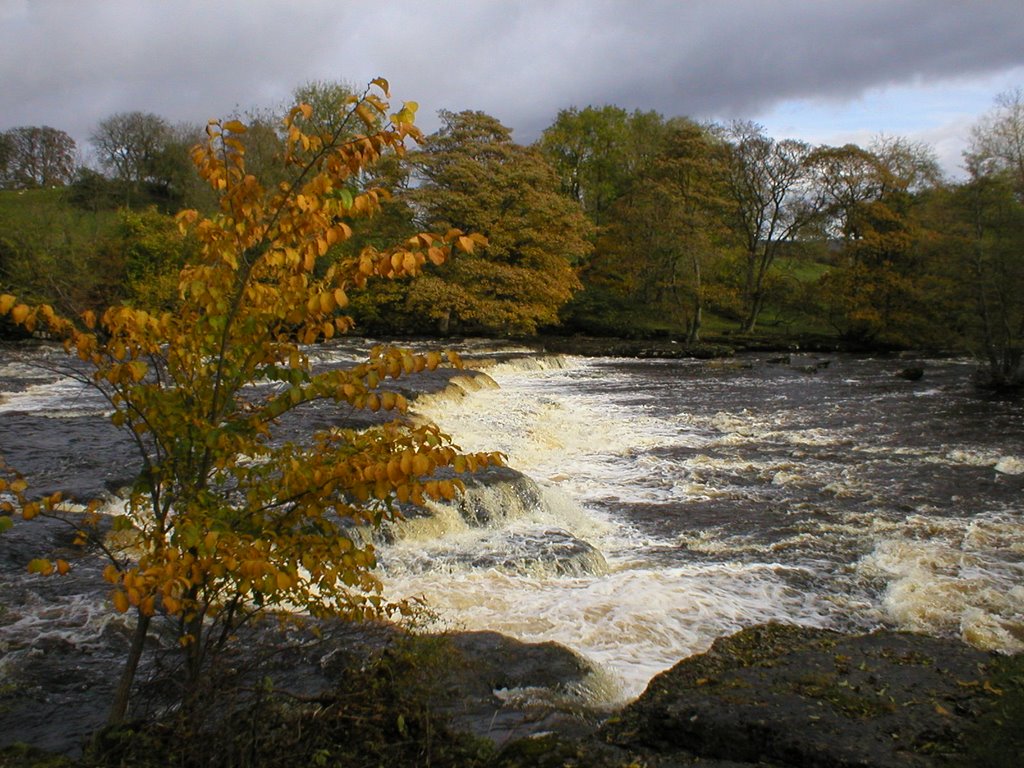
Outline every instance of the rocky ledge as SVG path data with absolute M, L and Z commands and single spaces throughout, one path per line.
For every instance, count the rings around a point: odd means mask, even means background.
M 374 764 L 529 768 L 672 768 L 677 766 L 807 768 L 955 766 L 1020 766 L 1024 751 L 1024 658 L 986 653 L 952 640 L 888 631 L 856 636 L 779 624 L 756 626 L 719 640 L 706 653 L 690 657 L 653 679 L 639 699 L 614 713 L 587 704 L 602 678 L 580 657 L 556 643 L 526 644 L 492 633 L 457 633 L 441 636 L 406 635 L 384 625 L 365 627 L 335 624 L 277 647 L 257 672 L 292 689 L 286 696 L 235 702 L 228 710 L 217 704 L 201 719 L 209 733 L 191 733 L 187 739 L 160 721 L 142 731 L 102 736 L 84 764 L 61 760 L 60 765 L 151 765 L 141 755 L 172 757 L 183 765 L 237 765 L 231 760 L 258 748 L 263 766 L 315 765 L 320 756 L 373 758 Z M 20 741 L 75 755 L 82 742 L 58 744 L 33 730 L 32 696 L 23 694 L 3 701 L 5 744 Z M 82 715 L 71 696 L 49 723 L 52 732 L 63 732 Z M 0 767 L 34 765 L 39 753 L 0 748 Z M 200 747 L 201 761 L 183 753 L 190 744 Z M 224 744 L 224 755 L 209 753 L 210 743 Z
M 694 766 L 793 766 L 823 768 L 942 766 L 1020 766 L 1024 757 L 1024 656 L 1010 657 L 986 653 L 956 641 L 888 631 L 852 636 L 814 629 L 774 624 L 754 627 L 717 641 L 707 653 L 686 659 L 653 679 L 639 699 L 610 718 L 590 737 L 572 740 L 554 735 L 516 742 L 505 748 L 501 766 Z

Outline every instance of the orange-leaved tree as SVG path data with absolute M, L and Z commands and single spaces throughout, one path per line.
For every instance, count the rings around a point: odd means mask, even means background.
M 98 536 L 96 505 L 75 521 L 82 544 L 93 539 L 111 561 L 106 570 L 115 609 L 136 616 L 133 640 L 111 712 L 111 722 L 123 720 L 138 663 L 155 616 L 167 619 L 184 654 L 185 694 L 193 689 L 210 658 L 241 624 L 268 608 L 358 618 L 404 610 L 384 599 L 374 573 L 375 549 L 356 533 L 399 514 L 398 503 L 421 504 L 425 498 L 452 498 L 459 486 L 454 474 L 501 460 L 497 454 L 462 454 L 437 427 L 412 424 L 401 418 L 407 400 L 387 387 L 386 380 L 439 366 L 443 355 L 379 348 L 360 364 L 344 369 L 313 371 L 305 347 L 349 330 L 346 291 L 372 278 L 416 275 L 427 261 L 442 263 L 454 248 L 469 250 L 483 239 L 457 231 L 419 234 L 390 250 L 369 249 L 332 260 L 332 247 L 350 237 L 349 220 L 374 214 L 384 192 L 358 186 L 359 174 L 386 152 L 402 153 L 406 139 L 418 139 L 412 102 L 390 115 L 387 82 L 378 78 L 362 95 L 349 97 L 339 119 L 321 124 L 307 104 L 294 107 L 284 121 L 284 159 L 291 179 L 266 189 L 246 168 L 245 125 L 236 120 L 210 122 L 207 141 L 193 150 L 194 165 L 218 196 L 219 208 L 207 218 L 188 210 L 178 220 L 199 241 L 199 255 L 181 270 L 177 310 L 159 315 L 121 305 L 69 320 L 47 306 L 30 306 L 9 295 L 0 296 L 0 315 L 29 330 L 42 330 L 62 338 L 67 351 L 82 361 L 70 370 L 107 397 L 113 422 L 133 436 L 142 465 L 122 513 L 114 519 L 115 536 Z M 327 400 L 343 408 L 395 411 L 396 419 L 370 429 L 329 428 L 286 440 L 278 428 L 282 415 Z M 63 515 L 60 494 L 29 500 L 25 482 L 8 474 L 0 487 L 20 505 L 22 516 Z M 43 573 L 67 571 L 67 562 L 36 559 L 29 569 Z

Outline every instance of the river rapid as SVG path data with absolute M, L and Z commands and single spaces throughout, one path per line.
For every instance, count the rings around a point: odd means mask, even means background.
M 431 627 L 494 630 L 528 641 L 557 641 L 587 656 L 602 672 L 592 694 L 611 704 L 635 697 L 654 674 L 739 628 L 770 620 L 854 631 L 886 627 L 957 637 L 983 649 L 1024 651 L 1024 403 L 983 396 L 971 387 L 972 363 L 960 360 L 913 360 L 926 371 L 918 382 L 896 377 L 911 361 L 840 355 L 794 358 L 752 354 L 714 361 L 556 357 L 475 343 L 463 350 L 472 358 L 491 361 L 477 378 L 463 377 L 415 402 L 416 416 L 436 421 L 465 450 L 500 450 L 525 478 L 501 475 L 470 489 L 462 505 L 440 506 L 390 531 L 379 552 L 381 574 L 390 597 L 421 596 L 432 611 Z M 64 487 L 84 497 L 130 477 L 131 449 L 103 419 L 103 403 L 69 381 L 35 366 L 53 351 L 0 352 L 0 454 L 27 473 L 40 489 Z M 4 650 L 26 649 L 38 636 L 56 632 L 69 642 L 90 643 L 108 619 L 93 599 L 57 594 L 61 611 L 23 596 L 33 590 L 6 568 L 4 589 L 16 578 L 23 597 L 1 617 Z M 321 365 L 340 364 L 359 350 L 339 344 L 316 351 Z

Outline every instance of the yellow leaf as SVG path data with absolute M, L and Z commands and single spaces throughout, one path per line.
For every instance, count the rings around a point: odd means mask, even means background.
M 56 564 L 57 570 L 60 575 L 66 575 L 70 570 L 70 566 L 68 562 L 62 559 L 57 559 Z
M 412 461 L 412 466 L 413 474 L 421 476 L 429 473 L 433 469 L 432 464 L 429 458 L 422 454 L 416 454 Z
M 46 559 L 37 558 L 31 560 L 28 564 L 27 569 L 29 573 L 36 573 L 42 575 L 48 575 L 52 573 L 54 569 L 53 563 Z
M 115 590 L 111 598 L 114 602 L 114 608 L 120 613 L 124 613 L 128 608 L 128 595 L 125 594 L 124 590 Z
M 239 120 L 232 120 L 223 125 L 224 129 L 233 133 L 245 133 L 247 130 L 246 126 Z
M 23 304 L 19 304 L 10 311 L 11 317 L 14 323 L 19 325 L 24 323 L 30 312 L 29 306 Z
M 16 303 L 16 298 L 9 294 L 0 295 L 0 315 L 6 315 Z
M 355 108 L 355 113 L 364 124 L 368 127 L 373 127 L 375 123 L 375 116 L 363 105 L 361 104 Z

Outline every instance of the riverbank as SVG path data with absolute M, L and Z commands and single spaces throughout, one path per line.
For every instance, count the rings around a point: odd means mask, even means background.
M 981 652 L 957 641 L 887 631 L 855 635 L 769 623 L 717 640 L 708 652 L 686 659 L 654 678 L 638 700 L 612 713 L 588 708 L 583 692 L 592 669 L 578 655 L 556 644 L 526 644 L 492 633 L 410 636 L 385 628 L 330 627 L 315 641 L 298 642 L 261 671 L 275 673 L 259 687 L 212 690 L 200 717 L 187 723 L 171 713 L 97 736 L 83 756 L 74 757 L 13 745 L 0 752 L 0 766 L 225 766 L 375 765 L 497 768 L 731 766 L 846 768 L 853 766 L 1017 766 L 1024 750 L 1019 723 L 1024 711 L 1024 657 Z M 8 724 L 20 699 L 4 696 Z M 291 681 L 279 691 L 268 680 Z
M 687 342 L 683 340 L 667 338 L 630 338 L 575 336 L 545 336 L 529 341 L 540 349 L 551 353 L 570 354 L 588 357 L 623 357 L 643 359 L 710 359 L 728 357 L 745 352 L 808 353 L 830 354 L 839 353 L 863 353 L 896 354 L 908 351 L 888 345 L 852 343 L 833 336 L 813 335 L 733 334 L 710 336 L 699 342 Z

